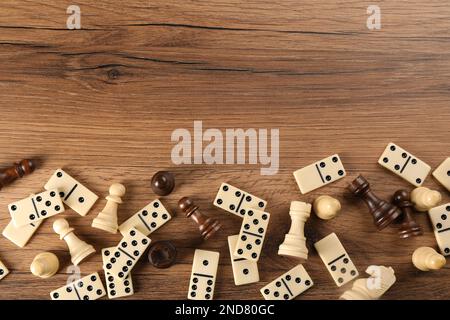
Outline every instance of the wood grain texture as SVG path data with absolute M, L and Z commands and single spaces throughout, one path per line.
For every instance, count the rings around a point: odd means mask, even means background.
M 298 261 L 277 256 L 277 249 L 290 225 L 289 206 L 292 200 L 313 201 L 317 195 L 330 194 L 342 201 L 343 213 L 327 223 L 312 216 L 305 227 L 311 256 L 305 265 L 316 285 L 300 299 L 336 299 L 352 285 L 337 288 L 313 248 L 313 242 L 333 231 L 337 233 L 361 273 L 370 264 L 392 265 L 399 280 L 384 299 L 449 299 L 449 268 L 427 274 L 415 270 L 411 262 L 412 251 L 420 245 L 437 246 L 427 214 L 417 214 L 416 218 L 424 230 L 424 236 L 400 241 L 393 227 L 378 233 L 365 206 L 344 192 L 346 183 L 358 173 L 365 174 L 380 197 L 388 198 L 400 187 L 412 187 L 376 164 L 388 141 L 394 141 L 435 168 L 449 153 L 450 77 L 450 5 L 437 0 L 378 1 L 382 11 L 382 30 L 369 32 L 366 27 L 368 1 L 306 1 L 302 0 L 266 1 L 221 0 L 199 1 L 174 0 L 76 1 L 82 12 L 82 30 L 66 31 L 66 9 L 72 2 L 63 0 L 24 1 L 4 0 L 0 3 L 0 163 L 7 165 L 23 158 L 39 158 L 39 166 L 35 173 L 3 189 L 0 194 L 0 229 L 10 221 L 6 204 L 41 190 L 55 169 L 61 166 L 101 197 L 87 217 L 81 217 L 69 209 L 65 215 L 80 237 L 96 246 L 97 254 L 81 265 L 82 275 L 101 270 L 101 248 L 115 245 L 121 238 L 90 227 L 92 220 L 103 207 L 110 183 L 122 182 L 128 189 L 119 211 L 119 220 L 123 221 L 156 197 L 150 189 L 150 179 L 157 170 L 173 171 L 178 182 L 175 192 L 161 200 L 175 214 L 177 202 L 182 196 L 191 196 L 204 212 L 221 220 L 224 228 L 213 238 L 202 244 L 196 225 L 178 213 L 173 220 L 152 235 L 152 240 L 172 240 L 179 252 L 176 265 L 167 270 L 154 269 L 144 258 L 133 271 L 136 299 L 184 299 L 187 293 L 194 248 L 220 250 L 220 270 L 215 295 L 216 299 L 262 299 L 259 289 L 295 265 Z M 260 165 L 173 165 L 171 161 L 171 132 L 178 128 L 192 129 L 194 120 L 202 120 L 205 128 L 280 128 L 280 170 L 276 176 L 260 176 Z M 48 219 L 24 249 L 17 248 L 5 238 L 0 238 L 0 257 L 12 272 L 0 284 L 0 299 L 49 299 L 49 292 L 65 284 L 70 258 L 64 244 L 52 230 L 52 219 Z M 272 216 L 266 243 L 259 263 L 261 282 L 241 288 L 234 286 L 226 238 L 239 232 L 240 219 L 211 205 L 217 190 L 224 180 L 267 200 Z M 347 178 L 305 196 L 301 196 L 291 172 L 334 153 L 339 153 L 349 174 Z M 62 267 L 57 276 L 41 281 L 30 274 L 29 267 L 35 255 L 42 251 L 53 251 L 60 259 Z M 448 203 L 450 194 L 429 177 L 424 185 L 441 191 Z

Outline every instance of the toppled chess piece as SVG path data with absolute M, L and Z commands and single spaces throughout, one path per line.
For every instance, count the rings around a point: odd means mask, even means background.
M 167 241 L 160 241 L 153 243 L 150 248 L 148 253 L 148 257 L 149 261 L 154 267 L 162 269 L 168 268 L 174 264 L 177 256 L 177 251 L 175 247 L 171 242 Z
M 167 171 L 158 171 L 152 178 L 151 183 L 151 187 L 154 192 L 158 195 L 163 196 L 169 195 L 173 190 L 175 186 L 175 179 L 173 174 Z
M 44 252 L 37 255 L 34 259 L 30 267 L 31 273 L 34 275 L 43 279 L 49 278 L 56 274 L 59 269 L 59 262 L 58 258 L 55 254 L 48 252 Z
M 402 213 L 400 209 L 393 205 L 377 197 L 374 193 L 370 188 L 370 184 L 363 176 L 359 175 L 355 180 L 348 185 L 348 190 L 356 196 L 360 198 L 365 202 L 369 209 L 369 210 L 373 217 L 374 223 L 380 232 L 382 230 L 395 221 Z
M 126 189 L 123 185 L 119 183 L 115 183 L 110 186 L 109 191 L 109 195 L 106 197 L 107 203 L 105 207 L 92 222 L 92 227 L 106 231 L 114 234 L 117 233 L 118 225 L 118 217 L 117 215 L 118 205 L 122 203 L 121 197 L 125 196 Z
M 285 236 L 285 240 L 279 247 L 278 255 L 291 256 L 303 259 L 308 259 L 308 250 L 306 246 L 306 238 L 304 234 L 304 227 L 307 220 L 310 216 L 311 209 L 311 205 L 307 203 L 296 201 L 292 201 L 290 208 L 291 226 L 289 232 Z
M 412 261 L 415 267 L 420 270 L 423 271 L 437 270 L 442 268 L 446 264 L 446 260 L 444 256 L 438 253 L 437 251 L 430 247 L 420 247 L 415 250 L 412 256 Z
M 396 281 L 395 273 L 392 267 L 378 266 L 371 266 L 367 268 L 366 273 L 371 276 L 368 278 L 362 279 L 357 279 L 353 284 L 352 289 L 345 291 L 343 295 L 339 299 L 346 300 L 376 300 L 382 297 L 392 286 Z
M 185 213 L 186 217 L 189 217 L 195 221 L 198 225 L 201 234 L 204 240 L 206 240 L 214 234 L 221 228 L 221 224 L 217 219 L 211 218 L 203 214 L 198 210 L 198 206 L 196 206 L 192 200 L 188 197 L 184 197 L 178 201 L 178 205 L 180 210 Z
M 393 200 L 394 204 L 402 210 L 403 214 L 400 226 L 399 234 L 400 238 L 408 238 L 414 236 L 418 236 L 423 234 L 421 228 L 416 222 L 413 217 L 413 211 L 412 213 L 413 204 L 410 200 L 410 195 L 408 191 L 404 190 L 398 190 L 394 195 Z
M 411 200 L 414 204 L 415 209 L 420 212 L 425 212 L 432 208 L 436 207 L 442 200 L 442 196 L 440 192 L 424 187 L 418 187 L 411 192 Z
M 4 187 L 10 184 L 17 179 L 30 174 L 35 171 L 35 163 L 33 160 L 23 159 L 19 163 L 15 163 L 10 167 L 0 170 L 0 191 Z
M 324 220 L 329 220 L 337 216 L 341 210 L 341 206 L 340 201 L 332 197 L 325 195 L 322 196 L 320 196 L 314 201 L 313 206 L 314 211 L 318 217 Z
M 53 226 L 54 231 L 59 235 L 61 240 L 64 240 L 67 244 L 71 256 L 71 260 L 74 265 L 77 265 L 83 260 L 95 252 L 95 250 L 92 245 L 90 245 L 78 238 L 74 233 L 74 229 L 70 228 L 69 224 L 66 219 L 61 218 L 54 221 Z

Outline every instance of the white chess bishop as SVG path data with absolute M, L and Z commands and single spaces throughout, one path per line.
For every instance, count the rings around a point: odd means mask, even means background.
M 106 197 L 107 203 L 105 207 L 92 222 L 92 227 L 106 231 L 114 234 L 117 233 L 118 227 L 118 217 L 117 213 L 118 207 L 122 202 L 121 196 L 122 197 L 125 195 L 126 189 L 123 185 L 119 183 L 115 183 L 110 186 L 109 191 L 109 195 Z
M 278 253 L 279 255 L 297 257 L 297 258 L 306 259 L 308 258 L 308 250 L 306 246 L 306 238 L 304 235 L 304 227 L 306 222 L 310 216 L 311 210 L 311 204 L 306 203 L 298 201 L 292 201 L 290 208 L 291 226 L 289 232 L 285 236 L 284 242 L 280 245 Z

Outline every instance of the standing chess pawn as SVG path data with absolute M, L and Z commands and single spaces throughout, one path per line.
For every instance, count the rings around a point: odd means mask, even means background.
M 59 235 L 61 240 L 64 240 L 67 244 L 71 256 L 71 260 L 74 265 L 78 265 L 83 259 L 96 252 L 92 245 L 90 245 L 78 238 L 74 233 L 74 229 L 70 227 L 66 219 L 61 218 L 54 221 L 53 226 L 54 231 Z
M 437 191 L 424 187 L 418 187 L 411 192 L 411 200 L 414 204 L 416 210 L 420 212 L 425 212 L 432 208 L 436 207 L 440 203 L 442 199 L 442 195 Z
M 278 255 L 291 256 L 303 259 L 308 259 L 308 250 L 306 246 L 306 238 L 304 235 L 304 227 L 307 220 L 310 216 L 311 209 L 311 205 L 307 203 L 296 201 L 292 201 L 290 208 L 291 226 L 289 232 L 285 236 L 285 240 L 279 247 Z
M 314 211 L 318 217 L 324 220 L 329 220 L 333 218 L 339 213 L 341 209 L 341 205 L 339 201 L 336 199 L 332 197 L 326 195 L 318 197 L 314 202 L 313 205 Z
M 437 252 L 433 248 L 429 247 L 420 247 L 414 251 L 412 257 L 412 261 L 415 267 L 420 270 L 423 271 L 437 270 L 442 268 L 446 263 L 445 257 Z
M 400 226 L 399 234 L 400 238 L 409 238 L 409 237 L 422 235 L 422 231 L 420 227 L 416 222 L 413 217 L 413 211 L 412 213 L 413 204 L 410 200 L 410 195 L 408 191 L 404 190 L 398 190 L 394 195 L 393 200 L 394 204 L 402 210 L 403 214 Z
M 184 197 L 178 201 L 178 205 L 180 210 L 185 213 L 186 217 L 190 217 L 197 223 L 202 237 L 205 241 L 218 231 L 222 227 L 219 221 L 213 218 L 208 217 L 200 212 L 197 205 L 195 205 L 193 201 L 188 197 Z
M 359 175 L 355 180 L 348 185 L 348 190 L 356 196 L 360 198 L 365 202 L 369 209 L 369 210 L 373 217 L 374 223 L 380 232 L 382 230 L 395 221 L 402 213 L 399 208 L 377 197 L 371 189 L 369 183 L 363 176 Z
M 30 267 L 32 274 L 43 279 L 49 278 L 56 274 L 59 269 L 59 261 L 56 255 L 52 253 L 48 252 L 44 252 L 37 255 L 34 259 Z
M 31 160 L 25 159 L 18 162 L 20 163 L 15 163 L 10 167 L 0 170 L 0 189 L 10 184 L 17 179 L 32 173 L 35 169 L 35 163 Z
M 167 171 L 158 171 L 152 178 L 151 183 L 151 187 L 153 191 L 157 194 L 161 196 L 165 196 L 170 194 L 173 190 L 175 186 L 175 179 L 173 174 Z
M 119 183 L 115 183 L 110 186 L 109 191 L 109 195 L 106 197 L 107 203 L 105 207 L 92 222 L 92 227 L 106 231 L 114 234 L 117 233 L 118 225 L 118 217 L 117 215 L 118 205 L 122 203 L 121 197 L 123 197 L 126 191 L 125 187 Z

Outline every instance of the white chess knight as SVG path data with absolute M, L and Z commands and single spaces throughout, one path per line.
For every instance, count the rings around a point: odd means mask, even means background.
M 118 227 L 118 217 L 117 215 L 118 205 L 122 203 L 121 197 L 123 197 L 126 191 L 126 187 L 119 183 L 115 183 L 110 186 L 109 191 L 109 195 L 106 197 L 107 203 L 105 207 L 92 222 L 92 227 L 100 229 L 114 234 L 117 233 Z
M 308 259 L 308 250 L 306 246 L 306 238 L 304 235 L 304 227 L 306 222 L 310 216 L 311 208 L 311 204 L 306 203 L 297 201 L 292 201 L 290 206 L 291 226 L 288 234 L 285 235 L 285 240 L 279 247 L 278 255 L 291 256 L 303 259 Z
M 74 233 L 74 229 L 70 228 L 69 224 L 65 218 L 61 218 L 54 221 L 53 226 L 54 231 L 60 236 L 60 239 L 65 241 L 68 247 L 71 256 L 71 260 L 74 265 L 78 265 L 81 261 L 96 252 L 93 246 L 88 244 L 77 237 Z

